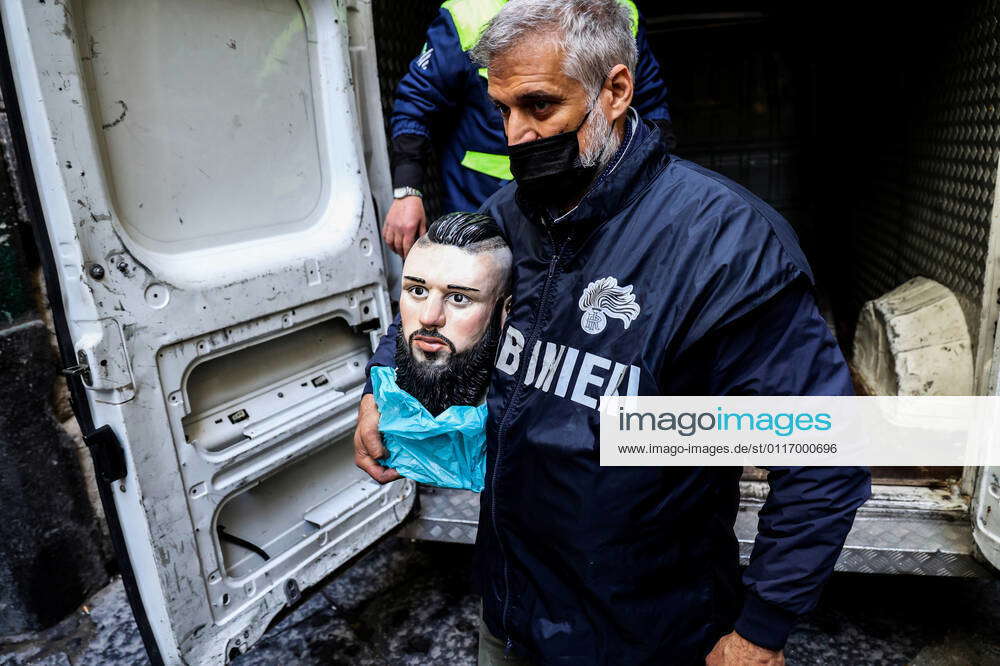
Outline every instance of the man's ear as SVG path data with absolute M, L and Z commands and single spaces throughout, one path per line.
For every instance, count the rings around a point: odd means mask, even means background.
M 626 65 L 620 64 L 612 68 L 608 76 L 606 85 L 610 91 L 610 102 L 608 109 L 612 123 L 624 115 L 631 104 L 634 92 L 633 78 L 632 74 Z

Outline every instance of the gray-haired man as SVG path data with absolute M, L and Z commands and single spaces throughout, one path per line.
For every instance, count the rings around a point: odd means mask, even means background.
M 831 572 L 858 507 L 869 495 L 870 475 L 860 468 L 772 468 L 751 563 L 741 578 L 733 526 L 739 503 L 739 468 L 602 468 L 598 456 L 598 400 L 601 395 L 838 395 L 852 392 L 847 366 L 814 303 L 811 272 L 788 223 L 762 200 L 719 175 L 669 155 L 662 133 L 631 109 L 636 52 L 628 14 L 616 0 L 511 0 L 487 26 L 474 54 L 488 70 L 489 92 L 503 118 L 516 185 L 503 188 L 483 205 L 505 231 L 513 256 L 512 301 L 488 395 L 487 470 L 477 541 L 477 569 L 482 587 L 484 624 L 480 662 L 491 663 L 512 656 L 539 663 L 594 664 L 698 663 L 723 664 L 781 664 L 782 647 L 797 617 L 812 607 Z M 366 397 L 359 412 L 357 463 L 379 481 L 393 475 L 373 462 L 382 453 L 372 401 Z M 392 364 L 393 331 L 372 359 L 375 364 Z

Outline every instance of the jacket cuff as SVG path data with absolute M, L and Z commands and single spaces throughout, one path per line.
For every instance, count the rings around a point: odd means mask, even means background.
M 362 395 L 373 394 L 374 391 L 371 376 L 371 369 L 376 366 L 381 366 L 382 364 L 377 362 L 373 356 L 366 365 L 365 369 L 366 381 L 363 390 Z
M 400 134 L 393 137 L 392 142 L 393 163 L 392 178 L 394 188 L 405 187 L 410 187 L 421 190 L 424 182 L 428 157 L 431 151 L 431 145 L 428 137 L 418 134 Z
M 425 170 L 422 164 L 415 162 L 405 162 L 394 165 L 392 172 L 392 184 L 394 188 L 407 187 L 411 187 L 423 191 L 424 172 Z
M 765 601 L 754 593 L 747 591 L 741 613 L 735 625 L 735 631 L 745 639 L 761 647 L 772 650 L 782 650 L 791 631 L 797 619 L 797 615 L 778 606 Z

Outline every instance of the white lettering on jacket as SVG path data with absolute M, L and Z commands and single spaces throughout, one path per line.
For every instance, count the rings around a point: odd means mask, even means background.
M 565 399 L 569 393 L 569 399 L 591 409 L 599 409 L 599 396 L 638 395 L 641 370 L 636 366 L 623 364 L 589 352 L 582 352 L 582 362 L 577 363 L 582 351 L 572 347 L 551 342 L 538 340 L 531 351 L 523 383 L 534 390 L 539 390 Z M 508 326 L 497 357 L 496 368 L 513 377 L 519 369 L 525 346 L 525 336 L 513 326 Z
M 496 367 L 507 374 L 514 375 L 517 371 L 520 361 L 520 355 L 525 343 L 524 336 L 516 329 L 512 326 L 508 326 L 506 332 L 503 343 L 497 358 Z

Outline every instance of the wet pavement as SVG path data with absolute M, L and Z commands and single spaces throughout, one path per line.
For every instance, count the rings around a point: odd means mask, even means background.
M 418 664 L 464 665 L 476 663 L 478 597 L 474 594 L 471 576 L 472 550 L 470 546 L 409 541 L 390 537 L 306 598 L 295 609 L 279 620 L 253 649 L 233 662 L 239 666 L 270 666 L 274 664 L 349 664 L 353 666 Z M 820 607 L 803 621 L 791 636 L 786 652 L 787 664 L 855 665 L 860 664 L 934 666 L 1000 664 L 1000 582 L 995 580 L 851 575 L 836 575 L 827 587 Z M 91 598 L 84 608 L 43 634 L 26 635 L 0 645 L 0 664 L 92 665 L 145 663 L 144 651 L 118 580 Z

